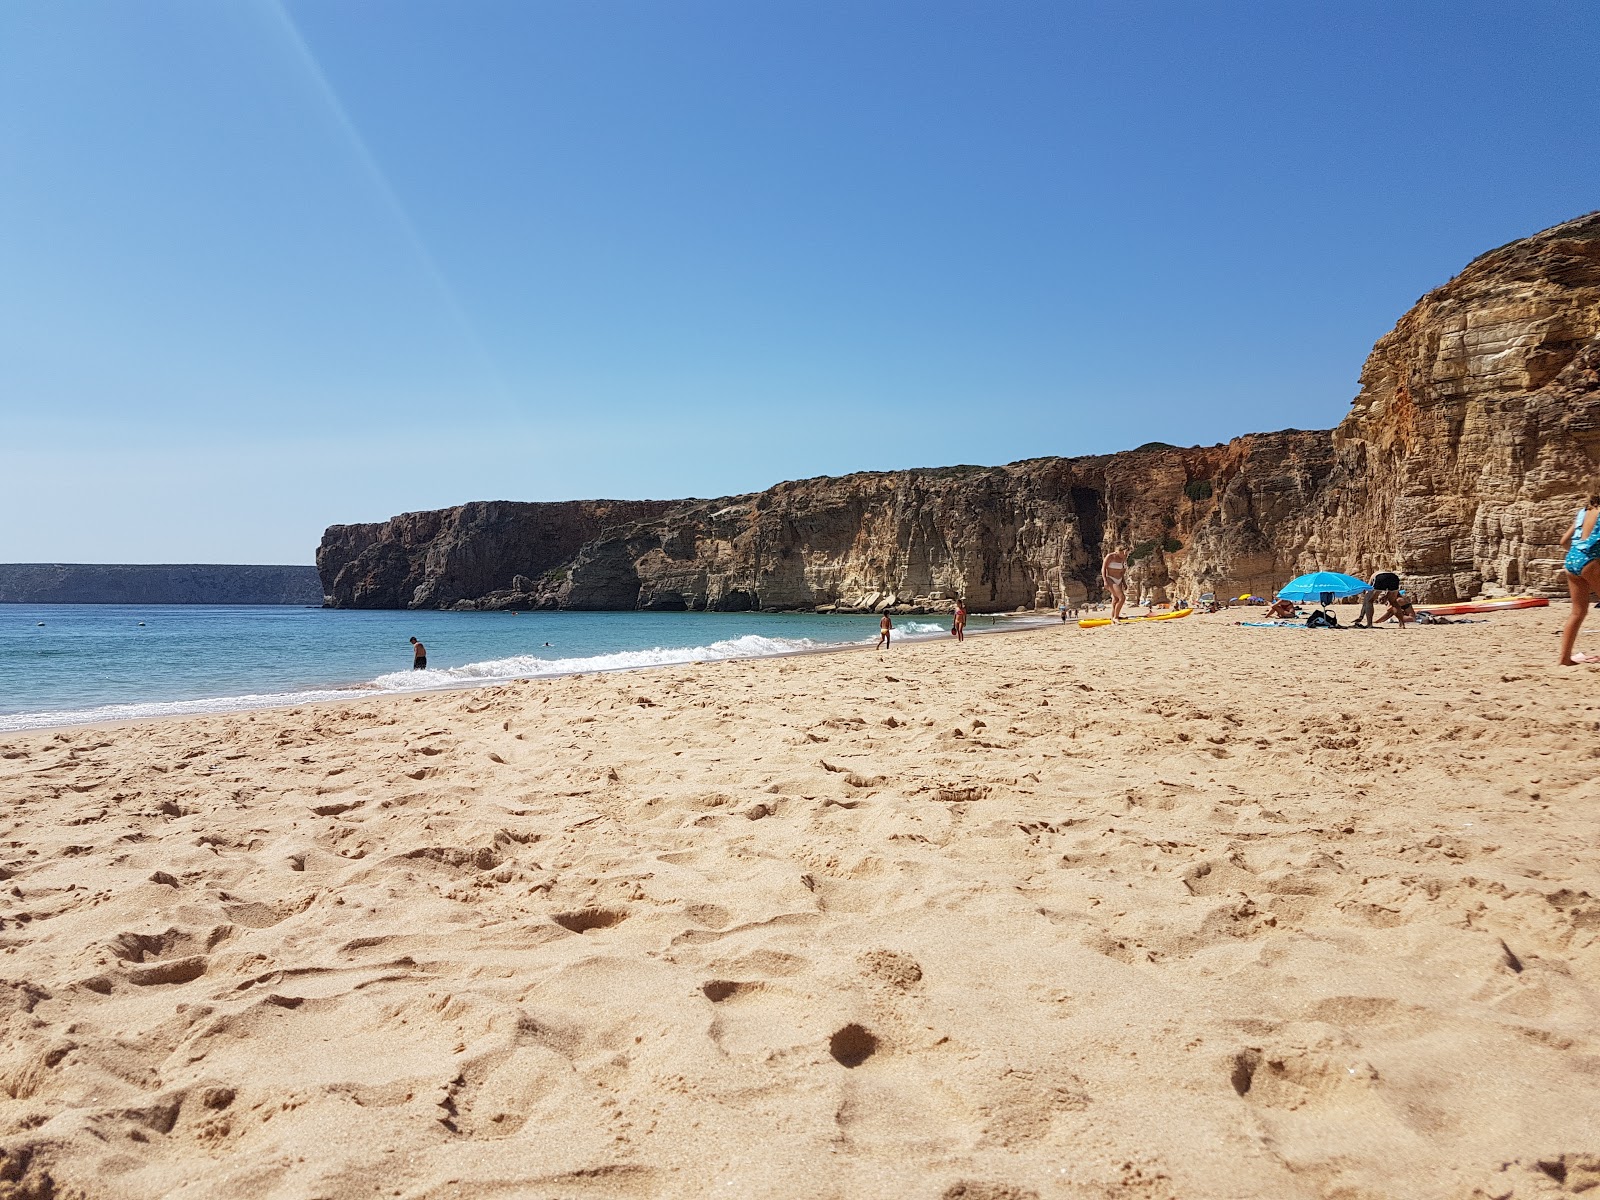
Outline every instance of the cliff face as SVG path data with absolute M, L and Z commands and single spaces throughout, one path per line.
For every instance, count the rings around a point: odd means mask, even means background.
M 1486 254 L 1416 305 L 1370 355 L 1350 414 L 1335 431 L 1252 434 L 1209 448 L 1150 447 L 1108 456 L 1037 459 L 994 468 L 963 467 L 790 481 L 760 493 L 710 501 L 481 504 L 329 530 L 317 555 L 325 589 L 335 605 L 365 607 L 745 609 L 943 607 L 962 595 L 979 611 L 1045 606 L 1098 594 L 1099 558 L 1115 544 L 1132 549 L 1131 591 L 1157 597 L 1267 592 L 1301 570 L 1396 571 L 1425 599 L 1455 599 L 1484 589 L 1559 589 L 1560 539 L 1579 491 L 1586 489 L 1600 461 L 1600 213 Z
M 1481 256 L 1450 283 L 1424 296 L 1377 345 L 1367 361 L 1352 411 L 1333 433 L 1343 480 L 1355 485 L 1330 497 L 1327 527 L 1331 539 L 1362 565 L 1391 562 L 1425 595 L 1472 596 L 1483 586 L 1562 590 L 1559 542 L 1600 461 L 1600 214 L 1592 214 Z
M 1040 459 L 1005 466 L 864 474 L 784 483 L 762 493 L 678 507 L 658 518 L 616 529 L 584 547 L 563 580 L 542 598 L 546 603 L 578 608 L 721 609 L 939 607 L 963 596 L 979 611 L 1044 606 L 1097 593 L 1101 556 L 1114 543 L 1129 546 L 1140 556 L 1134 574 L 1141 586 L 1182 588 L 1190 581 L 1172 576 L 1184 555 L 1163 548 L 1187 545 L 1188 528 L 1218 505 L 1201 484 L 1228 478 L 1234 518 L 1222 523 L 1198 557 L 1225 562 L 1229 571 L 1272 577 L 1298 550 L 1277 538 L 1289 514 L 1317 495 L 1334 461 L 1328 435 L 1291 432 L 1244 437 L 1224 447 L 1152 450 L 1076 459 Z
M 380 523 L 331 526 L 317 551 L 317 568 L 331 606 L 357 608 L 450 608 L 497 591 L 526 593 L 544 587 L 546 573 L 562 569 L 584 545 L 611 526 L 659 515 L 672 507 L 669 503 L 646 501 L 573 501 L 554 503 L 476 502 L 448 509 L 405 514 Z
M 35 603 L 318 605 L 324 600 L 316 569 L 309 566 L 206 564 L 143 565 L 127 564 L 0 564 L 0 603 Z

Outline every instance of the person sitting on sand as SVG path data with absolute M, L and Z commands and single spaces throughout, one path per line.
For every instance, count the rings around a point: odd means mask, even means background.
M 964 599 L 958 599 L 954 613 L 951 633 L 958 642 L 964 641 L 964 630 L 968 615 Z
M 880 651 L 889 646 L 891 640 L 892 622 L 890 617 L 886 612 L 882 617 L 880 623 L 880 633 L 876 649 Z
M 1104 557 L 1102 565 L 1102 579 L 1112 598 L 1111 609 L 1111 619 L 1113 623 L 1120 623 L 1123 606 L 1125 602 L 1125 576 L 1128 560 L 1127 551 L 1120 549 L 1114 549 Z
M 1279 598 L 1267 609 L 1266 616 L 1274 619 L 1291 618 L 1298 617 L 1299 613 L 1295 604 L 1287 599 Z
M 1600 596 L 1600 488 L 1591 491 L 1584 505 L 1578 508 L 1572 528 L 1564 537 L 1561 544 L 1567 551 L 1563 565 L 1572 605 L 1571 612 L 1563 628 L 1558 665 L 1576 665 L 1600 662 L 1600 657 L 1587 654 L 1573 654 L 1573 647 L 1592 599 Z
M 1405 627 L 1407 620 L 1416 621 L 1413 601 L 1402 592 L 1392 591 L 1384 594 L 1383 598 L 1389 607 L 1384 615 L 1378 619 L 1378 623 L 1384 623 L 1392 619 L 1396 621 L 1401 629 Z
M 427 665 L 426 647 L 414 636 L 409 639 L 414 648 L 413 670 L 425 670 Z

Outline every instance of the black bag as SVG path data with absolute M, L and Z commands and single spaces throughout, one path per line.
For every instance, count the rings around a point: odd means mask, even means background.
M 1372 587 L 1379 592 L 1400 591 L 1400 578 L 1396 572 L 1377 572 L 1372 581 Z
M 1323 610 L 1316 610 L 1306 620 L 1307 628 L 1339 628 L 1337 616 L 1331 612 Z

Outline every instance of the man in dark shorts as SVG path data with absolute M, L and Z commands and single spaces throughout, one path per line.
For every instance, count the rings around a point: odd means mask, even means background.
M 414 655 L 413 670 L 425 670 L 427 666 L 426 647 L 414 636 L 409 639 L 414 648 Z
M 1378 599 L 1392 605 L 1399 594 L 1400 586 L 1399 575 L 1393 572 L 1385 571 L 1376 573 L 1372 580 L 1370 589 L 1363 594 L 1360 612 L 1355 623 L 1357 627 L 1373 628 L 1375 608 Z

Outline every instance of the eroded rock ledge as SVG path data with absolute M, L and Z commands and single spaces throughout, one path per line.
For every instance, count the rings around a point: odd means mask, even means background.
M 324 590 L 333 606 L 395 608 L 763 609 L 938 610 L 962 596 L 979 612 L 1043 606 L 1097 595 L 1099 557 L 1114 543 L 1134 550 L 1133 589 L 1158 597 L 1267 590 L 1302 570 L 1329 568 L 1359 574 L 1394 567 L 1425 600 L 1448 600 L 1494 590 L 1558 590 L 1561 540 L 1576 495 L 1588 488 L 1600 462 L 1600 214 L 1591 214 L 1482 255 L 1453 280 L 1422 298 L 1372 350 L 1349 416 L 1334 430 L 1251 434 L 1214 447 L 1148 447 L 1111 455 L 851 475 L 786 482 L 759 493 L 709 500 L 480 503 L 327 530 L 317 556 Z

